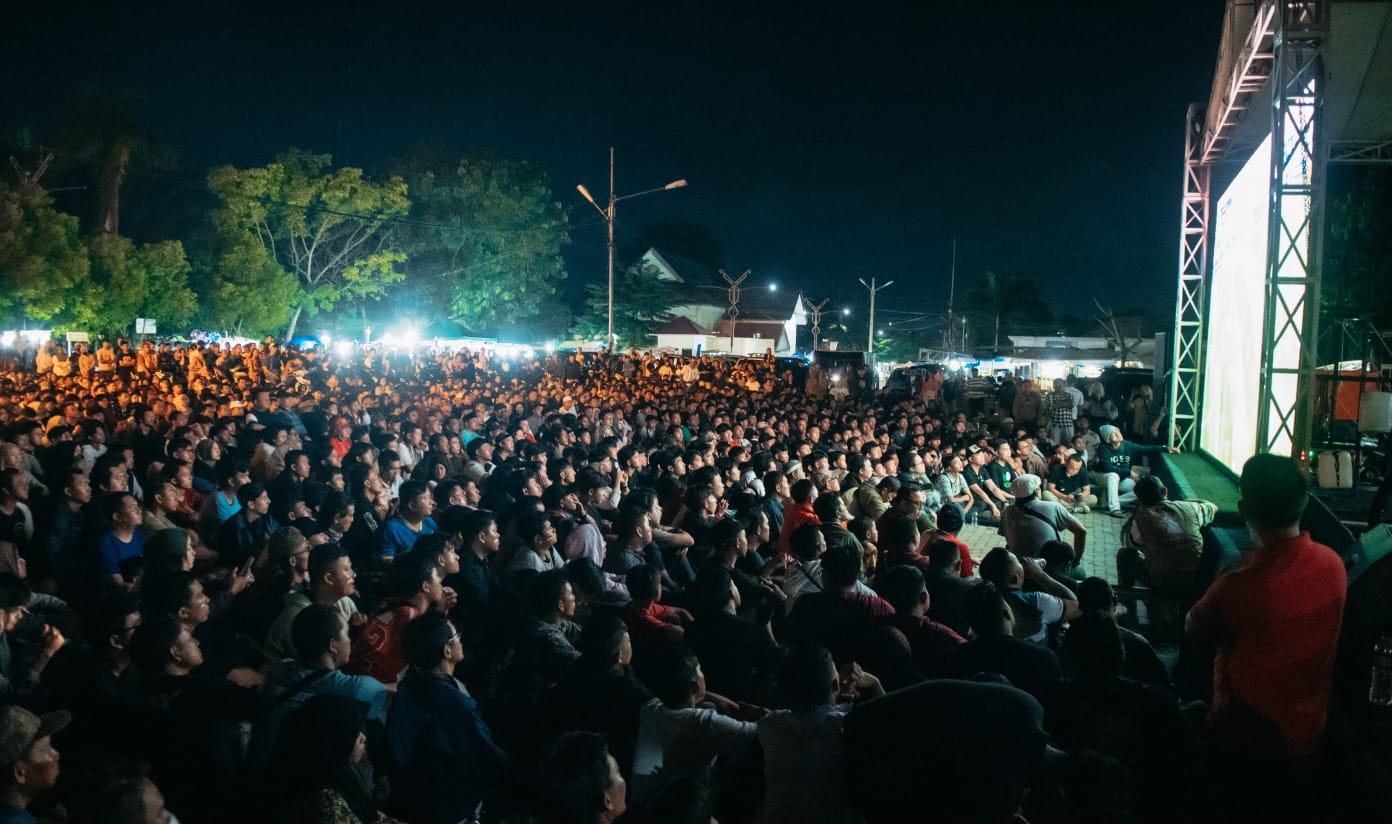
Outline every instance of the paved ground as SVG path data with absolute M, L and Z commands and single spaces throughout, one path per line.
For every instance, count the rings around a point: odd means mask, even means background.
M 1104 510 L 1094 509 L 1085 515 L 1077 516 L 1088 530 L 1087 540 L 1082 565 L 1089 575 L 1101 577 L 1113 584 L 1117 584 L 1115 554 L 1120 545 L 1120 530 L 1125 521 L 1112 517 Z M 974 526 L 967 524 L 958 536 L 971 548 L 973 557 L 979 561 L 991 548 L 1005 545 L 995 526 Z M 1072 533 L 1065 533 L 1065 539 L 1071 543 Z

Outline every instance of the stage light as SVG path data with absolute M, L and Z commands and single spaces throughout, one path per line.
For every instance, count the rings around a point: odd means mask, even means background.
M 351 355 L 354 349 L 354 345 L 352 341 L 348 340 L 343 340 L 336 343 L 334 348 L 337 354 L 345 357 Z
M 776 283 L 770 283 L 768 287 L 770 292 L 776 292 L 778 287 Z

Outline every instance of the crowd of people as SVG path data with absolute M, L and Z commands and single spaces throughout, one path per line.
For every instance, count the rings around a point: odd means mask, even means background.
M 846 393 L 773 360 L 571 353 L 510 360 L 488 351 L 340 357 L 267 343 L 238 346 L 106 342 L 68 354 L 51 344 L 6 362 L 0 394 L 0 822 L 494 822 L 889 822 L 917 817 L 968 822 L 1190 821 L 1217 810 L 1256 809 L 1253 786 L 1300 788 L 1319 756 L 1345 587 L 1342 562 L 1298 530 L 1305 478 L 1290 459 L 1259 455 L 1242 472 L 1243 512 L 1258 548 L 1236 569 L 1210 584 L 1197 571 L 1212 504 L 1173 500 L 1145 463 L 1160 451 L 1145 402 L 1129 422 L 1099 386 L 1068 377 L 1044 393 L 1035 382 L 935 375 L 909 400 L 883 401 L 862 374 Z M 1187 603 L 1191 633 L 1218 644 L 1210 696 L 1181 696 L 1149 641 L 1125 624 L 1113 583 Z M 1098 506 L 1125 520 L 1122 546 L 1096 545 L 1077 515 Z M 1119 583 L 1084 574 L 1083 552 L 1118 552 Z M 998 546 L 975 554 L 958 534 L 982 522 L 997 527 Z

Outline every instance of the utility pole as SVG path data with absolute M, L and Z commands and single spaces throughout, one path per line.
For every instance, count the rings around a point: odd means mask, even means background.
M 606 341 L 606 352 L 612 354 L 615 342 L 614 327 L 614 231 L 616 199 L 614 185 L 614 175 L 615 157 L 614 146 L 609 148 L 609 195 L 607 209 L 605 213 L 607 228 L 607 277 L 608 281 L 607 298 L 607 313 L 608 325 Z
M 820 330 L 820 319 L 825 306 L 829 303 L 829 299 L 824 299 L 821 303 L 814 305 L 808 304 L 810 310 L 812 314 L 812 325 L 811 329 L 813 342 L 812 351 L 814 354 L 818 350 Z
M 950 354 L 952 350 L 951 339 L 951 333 L 953 325 L 954 311 L 955 283 L 955 273 L 957 253 L 957 240 L 954 236 L 953 243 L 953 247 L 948 310 L 948 321 L 945 329 L 944 342 L 944 347 Z
M 868 285 L 863 279 L 858 279 L 862 286 L 868 289 L 870 294 L 868 339 L 867 351 L 873 364 L 874 360 L 875 325 L 874 321 L 875 301 L 877 292 L 885 289 L 892 285 L 894 281 L 889 281 L 882 285 L 876 286 L 876 280 L 873 276 L 871 281 Z
M 615 343 L 614 328 L 614 226 L 617 202 L 628 199 L 662 191 L 685 187 L 688 182 L 684 179 L 675 180 L 661 187 L 642 191 L 620 197 L 615 195 L 614 182 L 614 149 L 611 145 L 609 149 L 609 196 L 606 208 L 601 208 L 584 185 L 577 185 L 578 192 L 600 212 L 607 224 L 608 277 L 607 304 L 608 331 L 606 341 L 606 350 L 612 352 Z
M 740 297 L 740 284 L 750 275 L 752 270 L 747 269 L 737 278 L 733 278 L 722 269 L 718 271 L 728 284 L 727 294 L 730 305 L 728 312 L 730 323 L 730 353 L 734 355 L 735 323 L 739 312 L 738 305 Z

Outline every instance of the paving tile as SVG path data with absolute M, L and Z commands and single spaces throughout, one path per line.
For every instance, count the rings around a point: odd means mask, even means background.
M 1120 530 L 1125 521 L 1112 517 L 1104 510 L 1094 510 L 1085 515 L 1077 516 L 1088 530 L 1088 537 L 1082 565 L 1090 576 L 1102 577 L 1113 584 L 1117 583 L 1115 555 L 1120 545 Z M 970 547 L 973 558 L 978 561 L 994 547 L 1004 546 L 1004 538 L 998 534 L 995 526 L 975 526 L 968 524 L 960 531 L 959 538 Z M 1064 537 L 1071 542 L 1071 534 Z

